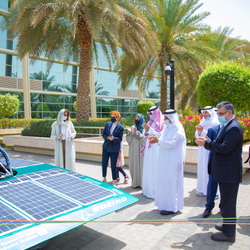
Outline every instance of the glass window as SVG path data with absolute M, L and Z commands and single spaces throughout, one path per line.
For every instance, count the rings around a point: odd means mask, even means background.
M 150 99 L 160 99 L 160 84 L 159 79 L 155 78 L 151 81 L 150 80 L 149 86 L 146 92 L 146 97 Z
M 0 3 L 0 9 L 2 9 L 6 11 L 8 10 L 9 2 L 9 0 L 1 0 Z

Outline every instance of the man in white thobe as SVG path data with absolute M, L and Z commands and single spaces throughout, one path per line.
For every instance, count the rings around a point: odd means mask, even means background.
M 159 138 L 154 135 L 149 138 L 150 143 L 156 143 L 160 146 L 159 157 L 159 165 L 157 171 L 157 182 L 155 200 L 155 204 L 161 212 L 160 211 L 161 215 L 167 215 L 175 213 L 182 209 L 184 205 L 183 173 L 183 163 L 185 159 L 186 145 L 186 139 L 185 132 L 182 125 L 179 121 L 178 116 L 176 110 L 170 109 L 164 112 L 164 122 L 166 126 L 164 130 Z
M 143 124 L 144 129 L 143 130 L 144 144 L 142 148 L 142 152 L 144 152 L 143 164 L 142 187 L 142 194 L 148 198 L 155 198 L 155 192 L 157 180 L 157 175 L 156 177 L 158 162 L 159 146 L 156 144 L 150 144 L 148 139 L 151 135 L 155 135 L 159 137 L 164 128 L 164 119 L 162 114 L 160 110 L 157 106 L 152 106 L 148 111 L 148 115 L 150 116 L 150 120 L 147 124 Z
M 209 153 L 210 151 L 199 145 L 198 150 L 198 162 L 197 167 L 198 165 L 197 178 L 196 195 L 199 196 L 206 196 L 207 194 L 207 186 L 209 178 L 208 171 L 208 161 Z M 201 110 L 202 114 L 203 114 L 203 118 L 199 125 L 196 126 L 196 130 L 195 134 L 196 138 L 206 138 L 209 127 L 210 128 L 218 125 L 219 123 L 217 115 L 213 107 L 209 106 L 206 106 L 205 108 Z

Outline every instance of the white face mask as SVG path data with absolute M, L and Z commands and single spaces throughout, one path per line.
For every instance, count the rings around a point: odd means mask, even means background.
M 154 120 L 154 119 L 153 115 L 149 115 L 150 119 L 153 120 Z
M 68 117 L 67 116 L 63 116 L 63 119 L 64 121 L 67 120 Z
M 167 126 L 171 124 L 170 123 L 169 120 L 164 120 L 164 124 Z

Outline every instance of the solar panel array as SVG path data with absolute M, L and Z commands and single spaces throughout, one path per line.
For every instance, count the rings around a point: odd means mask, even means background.
M 26 221 L 27 219 L 27 217 L 25 217 L 16 211 L 12 208 L 8 206 L 4 203 L 0 201 L 0 213 L 1 217 L 0 232 L 0 236 L 6 232 L 10 232 L 14 230 L 23 226 L 23 224 L 19 223 L 16 222 L 19 221 Z
M 15 178 L 8 181 L 0 182 L 0 192 L 2 200 L 11 206 L 16 207 L 24 217 L 23 217 L 18 213 L 12 213 L 14 210 L 2 203 L 1 211 L 6 209 L 14 220 L 19 220 L 25 217 L 31 220 L 43 220 L 48 219 L 78 208 L 85 205 L 113 196 L 113 192 L 100 186 L 95 185 L 78 177 L 83 177 L 83 175 L 73 172 L 68 172 L 59 168 L 55 168 L 47 170 L 29 173 L 16 176 Z M 8 227 L 11 229 L 14 225 L 6 227 L 6 223 L 0 224 L 0 232 L 6 232 Z
M 133 203 L 138 199 L 118 189 L 107 184 L 75 172 L 69 171 L 46 164 L 40 164 L 34 166 L 19 168 L 17 175 L 9 179 L 0 181 L 0 247 L 6 247 L 13 250 L 20 249 L 26 249 L 48 239 L 82 224 L 89 220 L 94 219 Z M 69 222 L 59 226 L 52 223 L 58 220 Z M 29 235 L 27 239 L 26 235 Z
M 23 182 L 13 185 L 9 185 L 1 188 L 0 190 L 2 199 L 6 200 L 10 204 L 16 206 L 21 211 L 28 216 L 35 220 L 42 220 L 76 208 L 80 206 L 79 205 L 44 188 L 39 186 L 35 183 L 29 182 Z
M 60 175 L 49 176 L 51 177 L 43 178 L 36 181 L 50 188 L 79 202 L 85 205 L 89 204 L 108 197 L 112 196 L 113 194 L 114 193 L 107 189 L 103 188 L 88 182 L 72 176 L 70 176 L 66 174 L 58 174 Z M 72 188 L 69 187 L 72 186 Z

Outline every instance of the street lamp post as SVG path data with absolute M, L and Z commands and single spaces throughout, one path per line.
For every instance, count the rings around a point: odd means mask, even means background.
M 175 109 L 175 104 L 174 87 L 175 84 L 174 79 L 174 60 L 170 60 L 170 62 L 168 62 L 166 67 L 165 68 L 165 72 L 166 76 L 170 76 L 170 107 L 171 109 Z

